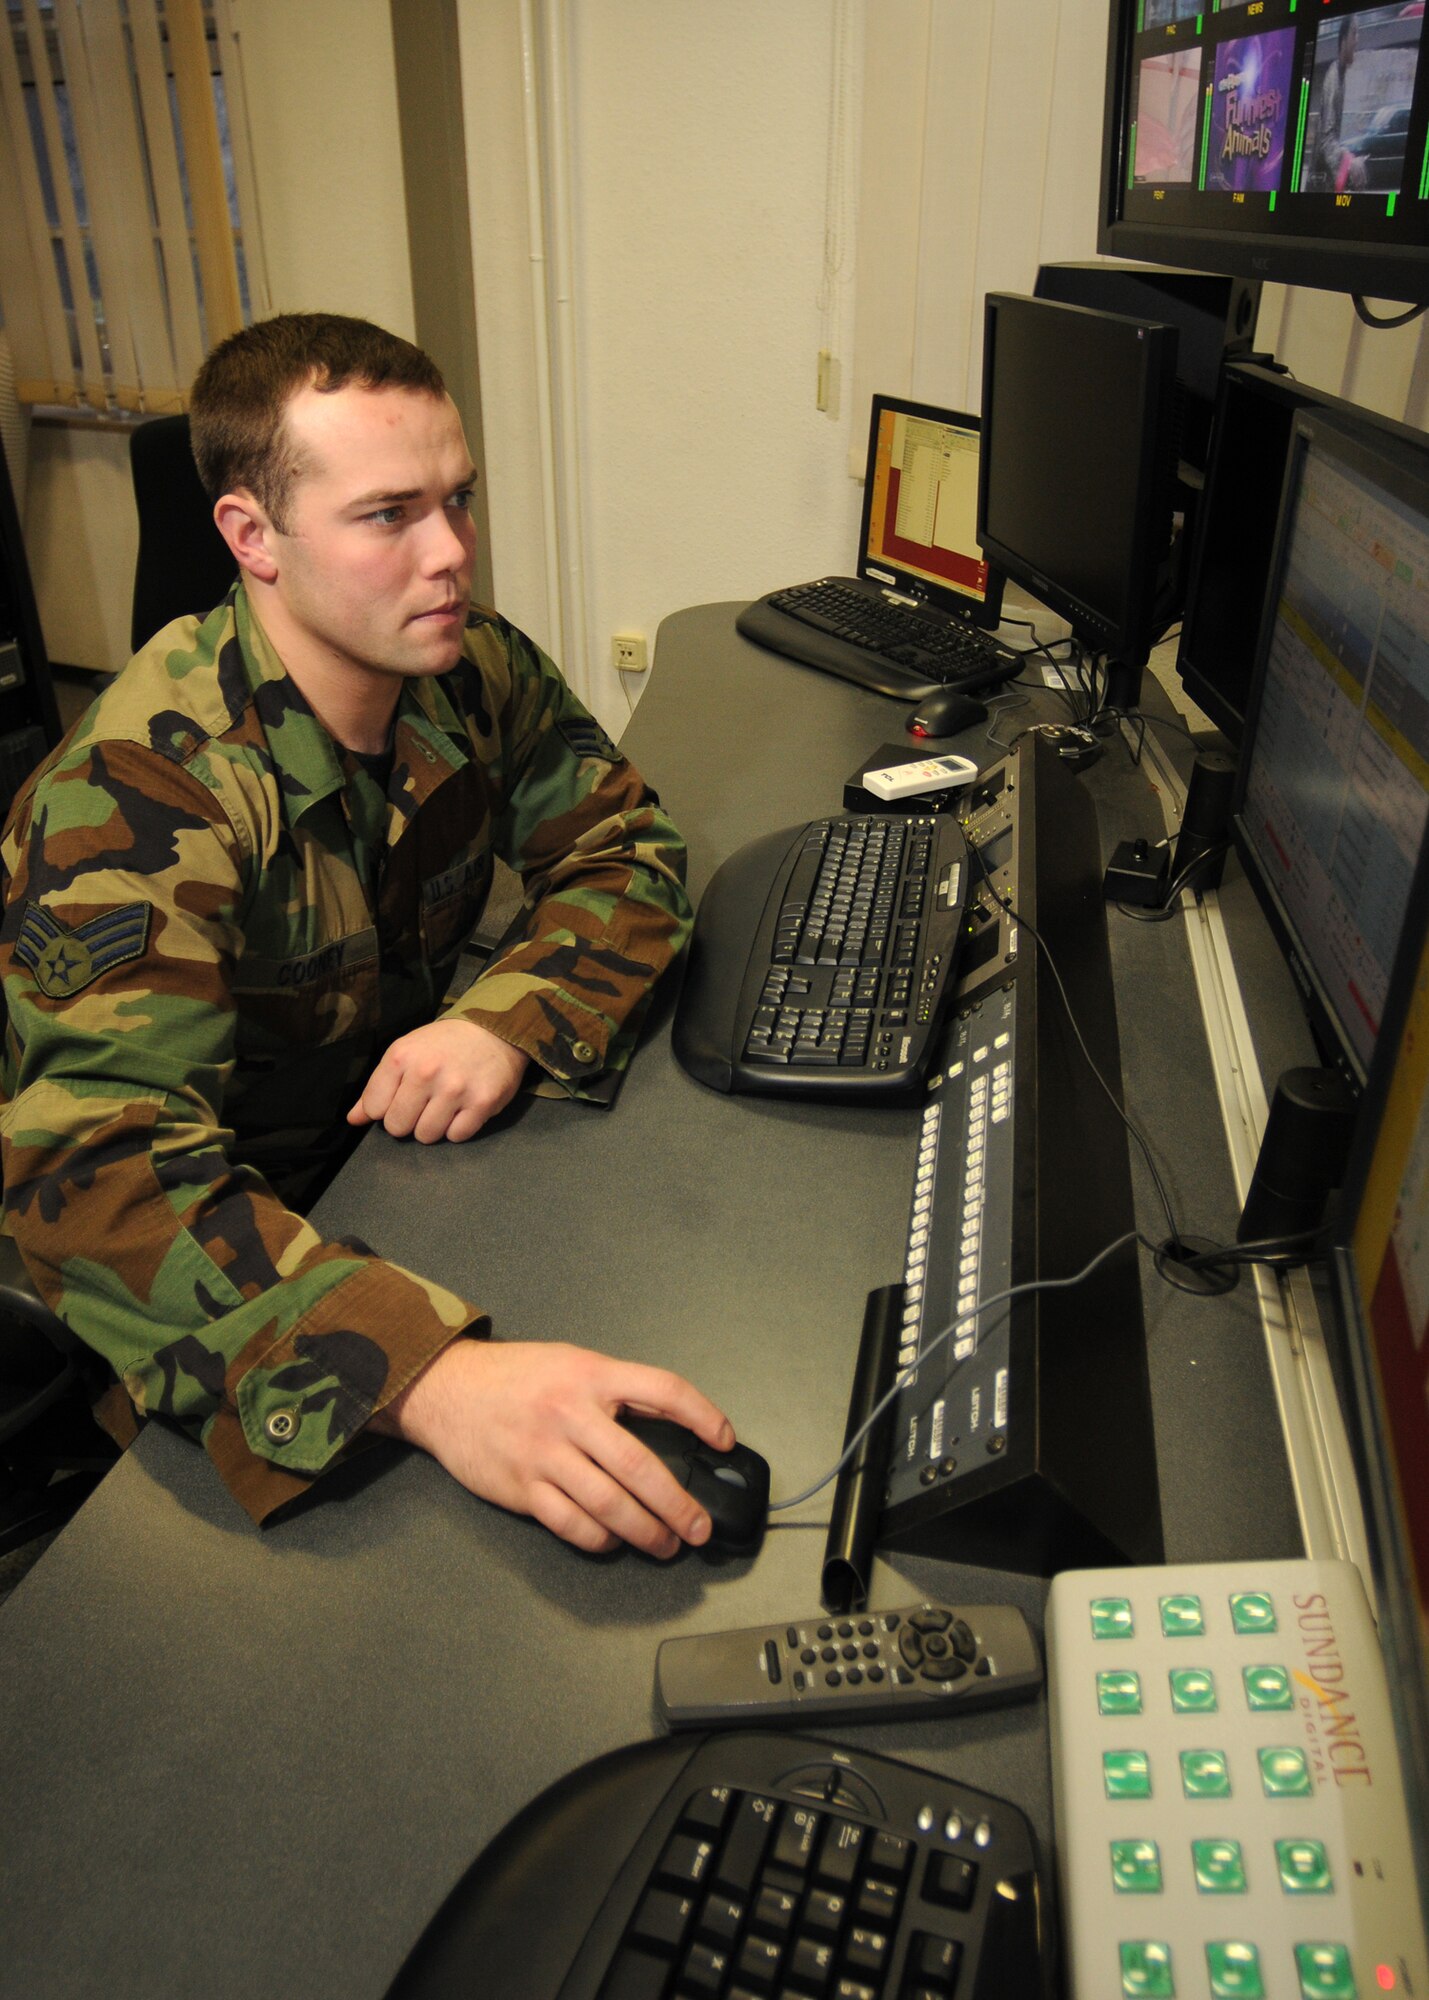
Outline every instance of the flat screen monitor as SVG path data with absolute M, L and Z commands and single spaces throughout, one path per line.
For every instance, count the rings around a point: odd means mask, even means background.
M 1347 1380 L 1348 1417 L 1370 1545 L 1381 1644 L 1384 1651 L 1423 1912 L 1429 1921 L 1429 893 L 1422 873 L 1414 895 L 1345 1187 L 1344 1218 L 1334 1265 Z
M 1425 16 L 1421 0 L 1307 5 L 1296 0 L 1261 0 L 1257 6 L 1208 4 L 1208 0 L 1114 0 L 1111 7 L 1098 249 L 1107 254 L 1420 303 L 1429 301 L 1429 64 L 1424 60 Z
M 1196 515 L 1177 671 L 1188 694 L 1235 746 L 1242 742 L 1287 460 L 1296 416 L 1303 410 L 1328 411 L 1429 449 L 1429 438 L 1407 426 L 1371 414 L 1272 369 L 1251 362 L 1231 362 L 1222 371 L 1211 431 L 1207 473 Z
M 1297 978 L 1324 1058 L 1362 1087 L 1373 1054 L 1429 817 L 1429 450 L 1328 412 L 1301 412 L 1295 420 L 1232 819 L 1237 850 Z
M 1160 631 L 1171 570 L 1176 463 L 1176 329 L 1154 322 L 1012 294 L 988 294 L 985 311 L 982 418 L 977 534 L 984 552 L 1011 577 L 1064 618 L 1087 649 L 1134 666 L 1143 665 Z
M 995 627 L 1000 615 L 1002 580 L 979 549 L 976 534 L 980 421 L 975 417 L 880 393 L 873 398 L 864 491 L 858 575 L 967 617 L 980 626 Z

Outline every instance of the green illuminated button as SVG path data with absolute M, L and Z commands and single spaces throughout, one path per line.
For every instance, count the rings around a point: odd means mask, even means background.
M 1146 1996 L 1146 2000 L 1174 2000 L 1175 1991 L 1169 1946 L 1161 1941 L 1123 1941 L 1120 1946 L 1122 1992 L 1123 1996 Z
M 1333 1891 L 1333 1882 L 1324 1845 L 1316 1840 L 1279 1840 L 1274 1844 L 1282 1889 L 1288 1893 L 1329 1893 Z
M 1177 1594 L 1163 1597 L 1159 1600 L 1162 1630 L 1166 1637 L 1204 1634 L 1205 1627 L 1200 1598 L 1193 1594 Z
M 1229 1599 L 1233 1628 L 1237 1634 L 1245 1635 L 1275 1632 L 1278 1628 L 1273 1602 L 1268 1593 L 1234 1593 Z
M 1183 1751 L 1180 1756 L 1183 1790 L 1187 1798 L 1222 1798 L 1230 1795 L 1231 1789 L 1227 1761 L 1224 1753 L 1213 1750 Z
M 1158 1847 L 1154 1841 L 1113 1841 L 1110 1848 L 1114 1889 L 1119 1893 L 1160 1894 L 1163 1885 Z
M 1093 1640 L 1128 1638 L 1134 1636 L 1134 1619 L 1130 1600 L 1120 1597 L 1092 1599 L 1090 1607 Z
M 1312 1795 L 1315 1787 L 1303 1751 L 1292 1747 L 1271 1747 L 1262 1749 L 1257 1753 L 1266 1797 L 1275 1798 Z
M 1133 1670 L 1102 1671 L 1097 1674 L 1098 1711 L 1104 1715 L 1139 1714 L 1143 1708 L 1139 1675 Z
M 1253 1711 L 1284 1710 L 1293 1707 L 1293 1693 L 1288 1673 L 1283 1667 L 1274 1665 L 1248 1666 L 1242 1672 L 1248 1706 Z
M 1169 1676 L 1173 1712 L 1185 1713 L 1205 1713 L 1215 1711 L 1218 1705 L 1214 1678 L 1209 1671 L 1197 1668 L 1172 1669 Z
M 1235 1941 L 1206 1943 L 1206 1955 L 1211 1995 L 1217 2000 L 1264 2000 L 1264 1989 L 1257 1948 L 1250 1943 Z
M 1347 1948 L 1339 1943 L 1309 1943 L 1295 1946 L 1295 1958 L 1303 2000 L 1356 2000 L 1356 1989 Z
M 1215 1840 L 1199 1840 L 1192 1843 L 1193 1868 L 1198 1889 L 1207 1893 L 1244 1893 L 1247 1886 L 1240 1843 L 1234 1840 L 1219 1839 Z
M 1105 1793 L 1108 1799 L 1146 1798 L 1152 1795 L 1148 1756 L 1140 1751 L 1104 1752 L 1103 1763 Z

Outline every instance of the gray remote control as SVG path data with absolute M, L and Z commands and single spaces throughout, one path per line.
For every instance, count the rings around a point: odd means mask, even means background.
M 797 1726 L 835 1720 L 879 1721 L 991 1705 L 1032 1695 L 1042 1684 L 1041 1661 L 1022 1612 L 1007 1606 L 954 1607 L 925 1602 L 895 1609 L 835 1617 L 822 1613 L 779 1624 L 723 1633 L 670 1639 L 660 1644 L 656 1665 L 656 1696 L 660 1717 L 672 1728 L 728 1723 Z

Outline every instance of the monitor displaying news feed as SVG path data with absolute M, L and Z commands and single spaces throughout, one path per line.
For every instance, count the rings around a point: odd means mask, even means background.
M 1362 1087 L 1373 1054 L 1429 820 L 1429 439 L 1418 445 L 1347 414 L 1305 411 L 1295 421 L 1233 815 L 1234 837 L 1248 874 L 1296 977 L 1324 1058 Z

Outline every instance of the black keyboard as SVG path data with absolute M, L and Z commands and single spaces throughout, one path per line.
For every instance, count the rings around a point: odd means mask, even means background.
M 493 1841 L 441 1908 L 393 1988 L 388 2000 L 638 2000 L 1037 2000 L 1050 1990 L 1051 1952 L 1033 1834 L 1021 1812 L 1003 1800 L 891 1759 L 793 1735 L 750 1732 L 645 1744 L 605 1757 L 557 1785 Z
M 932 1053 L 961 937 L 969 871 L 966 837 L 950 816 L 839 815 L 754 841 L 722 864 L 702 896 L 673 1032 L 675 1055 L 690 1075 L 716 1089 L 733 1093 L 817 1095 L 893 1100 L 917 1095 Z
M 881 592 L 841 579 L 829 578 L 769 594 L 742 612 L 736 622 L 739 632 L 774 650 L 882 693 L 916 699 L 935 686 L 949 686 L 972 693 L 1012 677 L 1020 664 L 1018 654 L 981 629 L 937 609 L 892 602 Z

